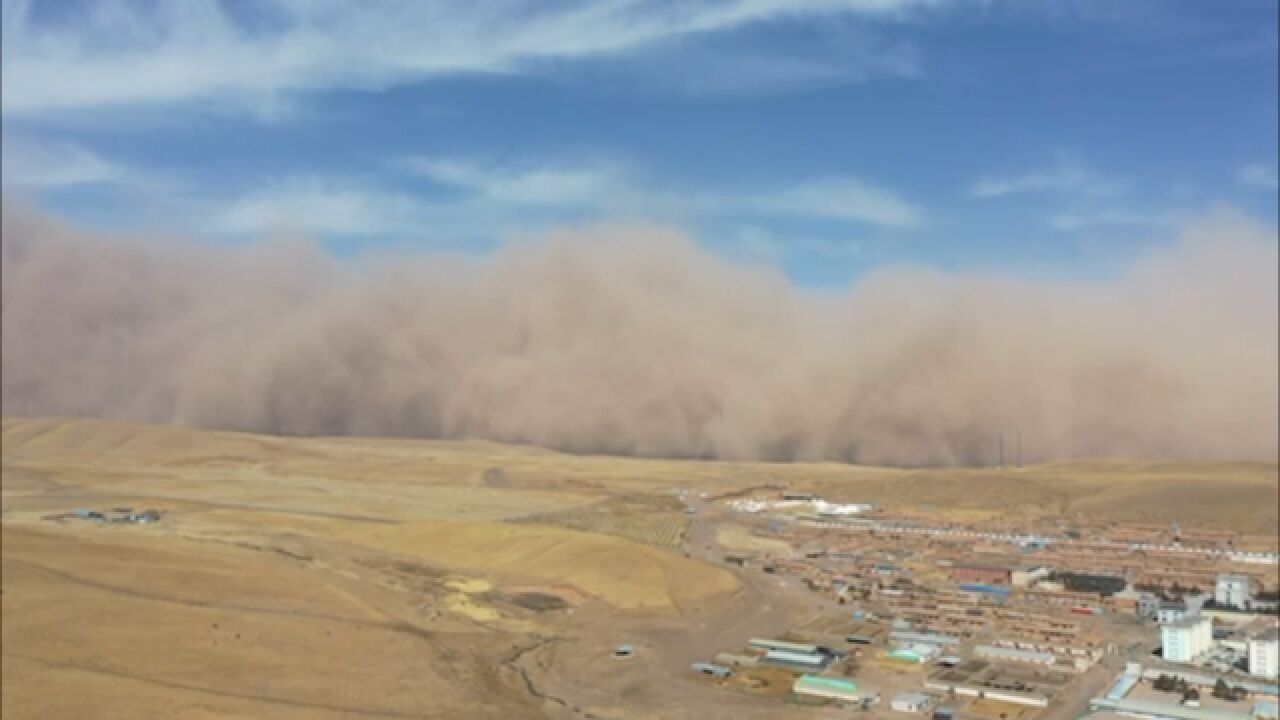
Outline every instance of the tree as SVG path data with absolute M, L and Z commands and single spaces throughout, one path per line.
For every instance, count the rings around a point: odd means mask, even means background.
M 1220 677 L 1216 682 L 1212 691 L 1212 696 L 1218 698 L 1227 699 L 1230 695 L 1230 690 L 1225 681 Z

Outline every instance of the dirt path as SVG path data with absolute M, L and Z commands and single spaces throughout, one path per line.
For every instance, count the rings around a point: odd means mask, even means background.
M 748 569 L 735 573 L 743 584 L 734 594 L 707 607 L 685 608 L 682 618 L 632 618 L 605 609 L 579 613 L 574 624 L 557 640 L 526 648 L 515 661 L 530 692 L 540 699 L 552 699 L 546 710 L 553 717 L 606 720 L 617 718 L 766 718 L 789 717 L 808 710 L 763 697 L 712 687 L 688 669 L 691 661 L 712 659 L 717 652 L 742 648 L 750 637 L 780 634 L 839 606 L 813 593 L 796 580 Z M 689 537 L 691 557 L 722 565 L 714 540 L 716 517 L 701 503 L 690 503 L 697 508 Z M 638 643 L 639 655 L 633 660 L 617 661 L 610 658 L 611 646 L 603 638 Z

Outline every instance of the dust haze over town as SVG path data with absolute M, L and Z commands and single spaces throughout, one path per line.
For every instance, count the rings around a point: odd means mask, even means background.
M 998 276 L 886 268 L 844 290 L 806 292 L 776 272 L 717 260 L 677 228 L 605 225 L 557 231 L 475 261 L 429 254 L 343 266 L 310 243 L 223 249 L 88 234 L 21 207 L 6 212 L 4 230 L 4 394 L 10 414 L 104 416 L 276 434 L 482 438 L 578 452 L 750 460 L 832 460 L 895 465 L 979 465 L 994 462 L 999 434 L 1024 433 L 1029 461 L 1100 457 L 1267 460 L 1277 453 L 1276 243 L 1274 233 L 1238 213 L 1212 213 L 1188 225 L 1171 247 L 1151 253 L 1119 277 L 1102 281 L 1037 284 Z
M 504 718 L 928 718 L 932 720 L 1273 720 L 1280 697 L 1280 320 L 1277 218 L 1277 9 L 1274 3 L 1016 3 L 827 0 L 677 3 L 190 3 L 4 1 L 0 362 L 3 717 Z

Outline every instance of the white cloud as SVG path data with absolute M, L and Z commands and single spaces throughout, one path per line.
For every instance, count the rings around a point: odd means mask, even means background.
M 803 182 L 780 192 L 749 200 L 749 204 L 790 213 L 899 228 L 917 227 L 924 224 L 924 213 L 893 191 L 851 176 L 836 176 Z
M 408 0 L 356 3 L 341 1 L 266 0 L 242 6 L 238 14 L 215 2 L 128 3 L 121 0 L 101 0 L 57 23 L 33 23 L 29 0 L 14 0 L 3 5 L 3 108 L 7 115 L 29 115 L 50 111 L 204 100 L 260 106 L 280 93 L 331 88 L 380 89 L 441 75 L 465 72 L 516 72 L 541 59 L 575 59 L 634 51 L 682 36 L 714 33 L 785 17 L 844 14 L 893 19 L 930 0 L 723 0 L 699 3 L 580 2 L 495 4 L 461 0 L 425 3 Z
M 1236 176 L 1237 181 L 1249 186 L 1266 190 L 1276 190 L 1280 185 L 1275 167 L 1262 163 L 1251 163 L 1238 169 Z
M 422 157 L 412 157 L 403 162 L 406 168 L 437 183 L 467 190 L 494 201 L 523 205 L 580 205 L 604 202 L 619 184 L 614 172 L 604 167 L 528 166 L 501 166 L 465 160 Z
M 237 235 L 246 235 L 272 231 L 294 231 L 306 233 L 361 236 L 404 235 L 423 229 L 423 213 L 419 203 L 409 196 L 392 190 L 324 177 L 301 177 L 276 181 L 241 195 L 214 216 L 211 226 L 215 232 Z
M 66 142 L 47 142 L 6 134 L 3 140 L 3 151 L 0 155 L 0 176 L 5 187 L 42 189 L 46 190 L 75 186 L 124 182 L 126 175 L 122 168 L 83 146 Z
M 979 179 L 970 189 L 970 194 L 981 199 L 1028 193 L 1053 193 L 1099 197 L 1108 197 L 1122 194 L 1125 189 L 1124 184 L 1087 168 L 1077 161 L 1063 157 L 1053 167 L 1011 176 L 990 176 Z
M 674 213 L 724 215 L 747 214 L 784 214 L 901 228 L 925 225 L 924 212 L 893 191 L 849 175 L 803 180 L 789 186 L 724 193 L 705 188 L 688 188 L 673 192 L 648 192 L 634 185 L 620 166 L 608 163 L 576 165 L 500 165 L 469 160 L 413 157 L 399 163 L 401 167 L 439 184 L 461 189 L 492 205 L 603 210 L 630 209 L 645 215 Z

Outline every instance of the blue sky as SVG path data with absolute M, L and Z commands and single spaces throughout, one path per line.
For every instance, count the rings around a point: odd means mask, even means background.
M 722 2 L 370 2 L 271 0 L 248 2 L 3 2 L 4 189 L 7 197 L 23 197 L 90 227 L 188 233 L 220 242 L 245 242 L 284 230 L 311 234 L 343 254 L 404 247 L 485 252 L 507 239 L 586 220 L 676 223 L 723 257 L 778 265 L 803 285 L 840 285 L 879 265 L 903 263 L 1044 277 L 1099 277 L 1119 272 L 1137 252 L 1172 240 L 1183 219 L 1219 205 L 1235 206 L 1273 226 L 1277 213 L 1277 3 L 1273 0 L 1212 2 L 1033 2 L 890 0 L 730 0 Z

